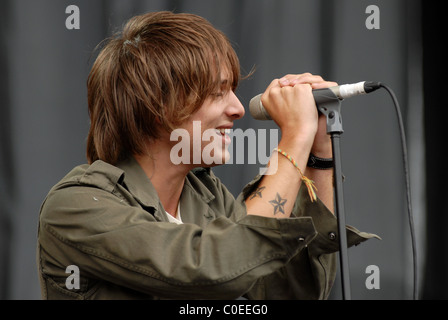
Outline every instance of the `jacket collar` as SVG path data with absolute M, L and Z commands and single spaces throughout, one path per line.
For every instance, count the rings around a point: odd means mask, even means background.
M 138 163 L 133 157 L 130 157 L 116 165 L 116 166 L 124 171 L 124 183 L 130 192 L 138 202 L 147 207 L 151 207 L 155 208 L 159 207 L 159 198 L 156 190 L 150 180 L 146 175 L 144 171 Z

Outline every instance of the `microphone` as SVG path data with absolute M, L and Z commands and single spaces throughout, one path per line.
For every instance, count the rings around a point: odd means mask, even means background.
M 316 89 L 312 91 L 317 107 L 326 103 L 336 100 L 343 100 L 357 95 L 366 94 L 375 91 L 381 87 L 381 82 L 364 81 L 353 84 L 347 84 L 320 89 Z M 273 120 L 263 106 L 261 100 L 261 93 L 251 99 L 249 105 L 249 109 L 251 114 L 255 119 L 260 120 Z

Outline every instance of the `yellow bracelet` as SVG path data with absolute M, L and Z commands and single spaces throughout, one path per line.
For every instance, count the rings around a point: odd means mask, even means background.
M 311 180 L 304 175 L 296 162 L 289 154 L 278 148 L 274 148 L 273 150 L 276 151 L 285 157 L 296 167 L 299 172 L 301 176 L 302 181 L 304 182 L 308 190 L 309 195 L 312 202 L 314 202 L 317 198 L 315 191 L 316 190 L 317 192 L 317 189 L 315 185 L 314 186 L 314 181 Z

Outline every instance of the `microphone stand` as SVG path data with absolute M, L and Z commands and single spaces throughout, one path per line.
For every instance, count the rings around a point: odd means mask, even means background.
M 322 93 L 317 93 L 315 89 L 315 99 L 318 110 L 327 117 L 327 134 L 331 135 L 333 159 L 334 163 L 334 174 L 335 196 L 336 205 L 335 206 L 336 215 L 338 223 L 339 243 L 339 251 L 343 300 L 351 300 L 349 275 L 349 271 L 347 247 L 347 240 L 344 205 L 343 190 L 343 179 L 341 162 L 340 141 L 340 137 L 343 132 L 341 112 L 341 100 L 331 92 L 326 91 Z

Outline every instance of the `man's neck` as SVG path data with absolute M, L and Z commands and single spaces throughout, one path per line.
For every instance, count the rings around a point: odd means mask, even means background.
M 145 155 L 133 155 L 151 181 L 158 194 L 161 202 L 165 210 L 175 217 L 186 176 L 191 169 L 184 164 L 174 165 L 170 159 L 170 153 L 167 147 L 153 143 L 147 147 L 151 154 Z

